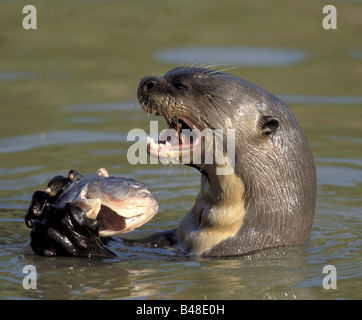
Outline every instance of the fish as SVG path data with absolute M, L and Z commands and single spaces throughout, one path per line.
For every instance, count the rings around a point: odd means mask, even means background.
M 41 250 L 39 244 L 43 243 L 45 248 L 47 239 L 55 238 L 55 243 L 59 242 L 56 238 L 66 238 L 70 232 L 75 236 L 73 228 L 83 229 L 90 228 L 91 232 L 86 233 L 89 237 L 81 235 L 85 242 L 91 242 L 92 238 L 108 237 L 130 232 L 143 225 L 155 216 L 158 210 L 158 203 L 144 182 L 131 178 L 110 176 L 105 168 L 101 168 L 95 173 L 82 176 L 77 170 L 70 170 L 68 177 L 56 176 L 50 180 L 45 191 L 37 191 L 33 193 L 31 202 L 25 218 L 25 223 L 28 227 L 33 229 L 31 245 L 35 252 L 44 255 L 55 255 L 58 250 L 49 244 L 49 249 Z M 76 256 L 79 252 L 71 247 L 68 251 Z M 47 236 L 35 229 L 49 230 Z

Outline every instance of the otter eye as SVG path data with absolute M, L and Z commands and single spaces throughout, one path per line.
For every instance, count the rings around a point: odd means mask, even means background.
M 189 87 L 184 83 L 182 82 L 180 78 L 175 78 L 172 83 L 174 87 L 180 90 L 185 90 Z

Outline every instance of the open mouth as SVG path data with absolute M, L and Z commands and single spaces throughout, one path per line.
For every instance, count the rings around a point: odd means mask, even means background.
M 163 130 L 158 137 L 158 142 L 155 142 L 153 138 L 147 137 L 147 151 L 152 156 L 160 158 L 179 158 L 184 153 L 192 151 L 197 146 L 201 143 L 201 132 L 202 128 L 192 119 L 187 117 L 172 116 L 163 110 L 161 111 L 143 104 L 142 107 L 145 111 L 154 115 L 158 115 L 163 117 L 168 127 L 168 129 Z
M 136 228 L 143 223 L 137 225 L 137 220 L 145 214 L 141 214 L 128 218 L 120 215 L 115 211 L 105 205 L 101 205 L 99 212 L 98 212 L 96 220 L 98 221 L 99 225 L 99 236 L 110 236 L 124 233 L 133 231 Z

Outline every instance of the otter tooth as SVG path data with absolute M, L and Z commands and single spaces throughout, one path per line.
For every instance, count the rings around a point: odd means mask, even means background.
M 181 137 L 181 143 L 184 144 L 187 142 L 186 139 L 185 135 L 182 134 Z
M 151 150 L 152 149 L 158 149 L 159 147 L 159 145 L 155 143 L 153 138 L 150 138 L 149 142 Z

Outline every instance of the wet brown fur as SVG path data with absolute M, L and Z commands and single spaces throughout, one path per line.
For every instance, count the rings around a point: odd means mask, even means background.
M 141 104 L 175 117 L 189 116 L 201 127 L 213 129 L 235 129 L 235 165 L 233 173 L 228 175 L 216 175 L 216 165 L 204 164 L 198 165 L 190 164 L 201 172 L 201 189 L 191 210 L 186 214 L 177 231 L 166 235 L 177 245 L 191 254 L 211 256 L 228 256 L 245 254 L 266 248 L 302 244 L 308 240 L 313 222 L 316 196 L 316 178 L 314 161 L 307 141 L 296 119 L 284 103 L 271 94 L 253 84 L 244 80 L 224 73 L 206 69 L 185 67 L 172 70 L 161 78 L 151 77 L 145 78 L 141 81 L 138 94 Z

